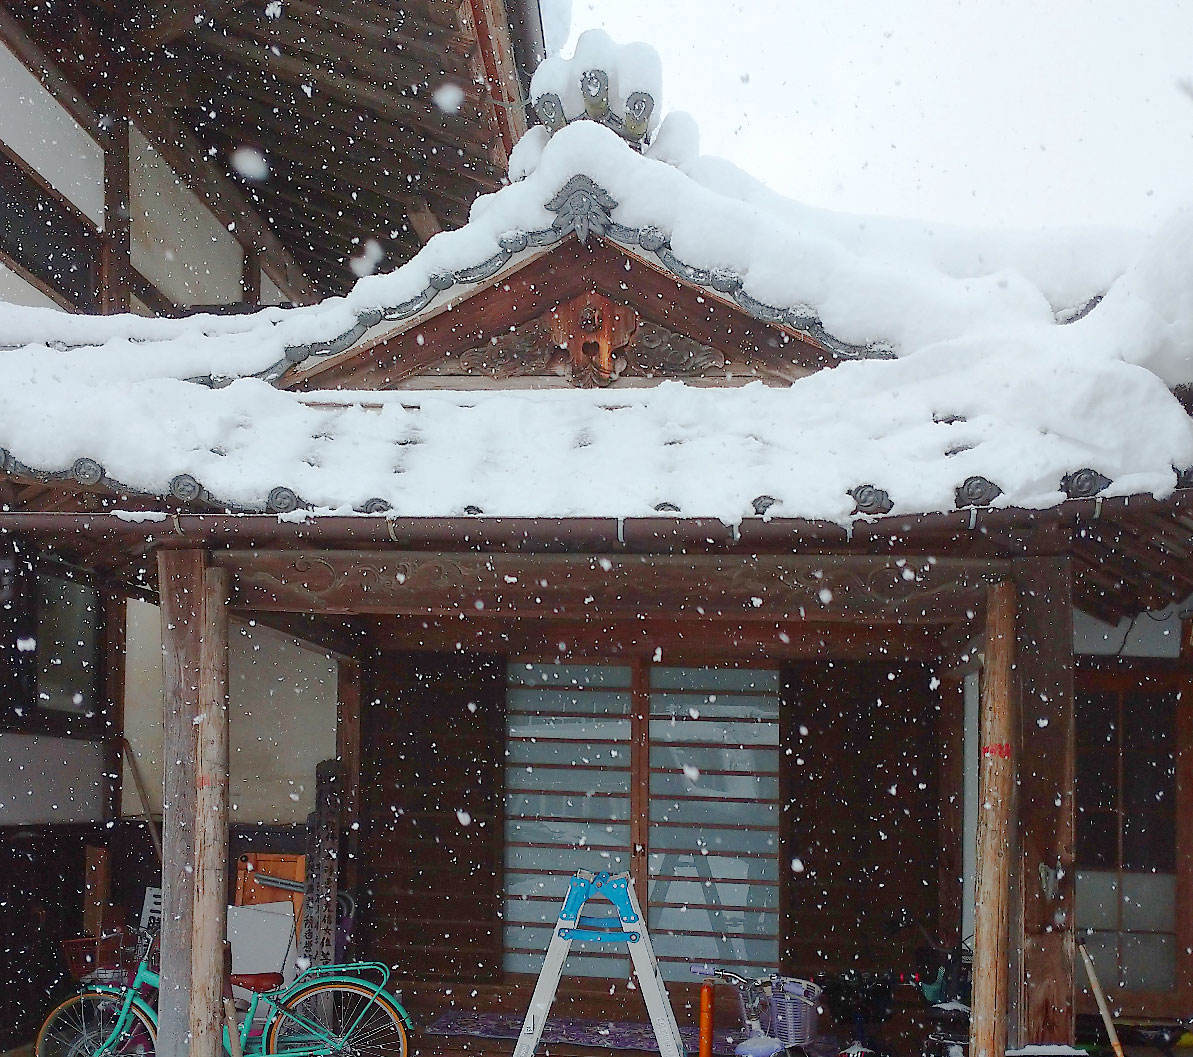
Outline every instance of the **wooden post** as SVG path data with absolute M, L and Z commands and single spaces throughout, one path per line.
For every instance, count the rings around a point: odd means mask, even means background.
M 1072 581 L 1069 557 L 1033 557 L 1014 560 L 1013 571 L 1019 598 L 1016 663 L 1020 716 L 1018 866 L 1016 941 L 1020 948 L 1019 971 L 1013 981 L 1019 999 L 1011 1027 L 1011 1045 L 1074 1045 L 1076 962 L 1074 919 L 1075 839 L 1075 728 Z
M 356 888 L 357 872 L 357 858 L 359 849 L 358 828 L 360 809 L 360 771 L 361 673 L 359 661 L 340 657 L 337 662 L 337 693 L 338 701 L 336 735 L 337 754 L 343 786 L 341 824 L 345 834 L 341 843 L 345 858 L 338 873 L 343 887 L 351 891 Z
M 101 628 L 102 653 L 103 705 L 107 727 L 105 751 L 105 762 L 108 779 L 104 817 L 107 821 L 120 819 L 122 804 L 122 780 L 124 765 L 124 708 L 126 633 L 126 599 L 118 594 L 106 593 L 102 596 L 103 618 Z
M 161 982 L 158 999 L 158 1022 L 157 1057 L 188 1057 L 189 1006 L 192 944 L 194 775 L 204 583 L 205 553 L 197 548 L 158 551 L 158 582 L 162 633 L 164 730 L 163 771 Z
M 101 245 L 99 285 L 100 311 L 105 314 L 128 312 L 131 305 L 131 229 L 130 202 L 130 133 L 128 119 L 121 113 L 114 116 L 102 140 L 104 155 L 104 228 Z
M 971 1057 L 1005 1057 L 1007 1037 L 1010 886 L 1013 846 L 1012 826 L 1015 776 L 1015 698 L 1012 686 L 1016 600 L 1014 584 L 1003 582 L 991 587 L 988 594 L 985 655 L 980 720 L 979 809 L 978 815 L 973 986 L 970 1044 Z
M 191 948 L 191 988 L 189 1021 L 192 1057 L 222 1057 L 224 946 L 226 936 L 229 782 L 228 646 L 228 571 L 207 567 L 203 580 L 203 629 L 200 652 L 199 693 L 196 727 L 193 942 Z
M 937 934 L 941 942 L 951 947 L 961 939 L 964 859 L 964 728 L 965 706 L 964 679 L 946 675 L 940 685 L 940 712 L 938 716 L 938 742 L 940 755 L 938 775 L 940 808 L 939 813 L 938 907 Z

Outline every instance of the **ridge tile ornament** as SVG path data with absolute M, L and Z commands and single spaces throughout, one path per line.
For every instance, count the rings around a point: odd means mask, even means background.
M 562 238 L 573 231 L 581 244 L 585 243 L 591 230 L 603 235 L 608 231 L 612 223 L 610 215 L 618 204 L 612 196 L 587 176 L 579 175 L 572 177 L 556 195 L 545 205 L 547 209 L 557 214 L 552 226 Z

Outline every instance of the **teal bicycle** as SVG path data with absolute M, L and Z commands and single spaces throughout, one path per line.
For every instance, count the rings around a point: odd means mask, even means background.
M 230 975 L 229 982 L 253 993 L 237 1028 L 239 1046 L 230 1045 L 228 1027 L 224 1027 L 224 1051 L 250 1057 L 279 1054 L 289 1057 L 407 1057 L 410 1017 L 397 999 L 385 989 L 391 973 L 388 967 L 376 961 L 313 967 L 302 972 L 290 985 L 283 985 L 280 973 Z M 158 1019 L 153 1005 L 161 978 L 149 965 L 156 938 L 140 930 L 129 930 L 137 935 L 137 968 L 125 982 L 89 980 L 80 992 L 55 1007 L 41 1027 L 35 1043 L 35 1057 L 155 1057 Z

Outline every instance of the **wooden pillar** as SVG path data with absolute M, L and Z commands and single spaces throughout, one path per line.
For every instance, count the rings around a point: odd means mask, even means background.
M 110 821 L 119 819 L 122 805 L 122 781 L 123 771 L 125 664 L 126 644 L 126 599 L 121 595 L 105 592 L 102 596 L 101 652 L 102 666 L 103 707 L 105 718 L 105 763 L 107 778 L 104 812 L 104 819 Z
M 130 132 L 128 119 L 117 113 L 103 136 L 104 164 L 104 227 L 101 244 L 99 279 L 99 305 L 101 313 L 110 314 L 130 311 L 131 302 Z
M 203 579 L 203 611 L 196 732 L 194 861 L 194 894 L 191 957 L 191 987 L 189 1025 L 192 1057 L 222 1057 L 222 1031 L 223 1019 L 222 1003 L 228 881 L 229 743 L 228 675 L 228 573 L 226 569 L 205 568 Z
M 1014 585 L 1006 581 L 990 588 L 987 599 L 986 643 L 980 716 L 980 756 L 975 909 L 973 986 L 970 1043 L 971 1057 L 1004 1057 L 1007 1040 L 1008 976 L 1010 918 L 1010 888 L 1014 834 L 1012 825 L 1014 804 L 1016 721 L 1012 674 L 1015 643 L 1016 596 Z
M 962 925 L 964 854 L 964 786 L 965 704 L 964 677 L 947 674 L 940 682 L 940 710 L 938 718 L 939 767 L 938 771 L 939 807 L 938 913 L 937 934 L 941 942 L 950 947 L 958 942 Z
M 1072 584 L 1071 559 L 1064 557 L 1016 558 L 1013 575 L 1018 588 L 1017 661 L 1020 719 L 1019 784 L 1019 873 L 1016 941 L 1020 947 L 1019 973 L 1013 983 L 1020 988 L 1018 1012 L 1011 1027 L 1012 1045 L 1074 1044 L 1075 935 L 1074 926 L 1075 834 L 1075 731 Z
M 156 1051 L 158 1057 L 189 1057 L 188 1039 L 192 941 L 194 776 L 204 584 L 205 553 L 197 548 L 158 551 L 158 578 L 163 657 L 163 772 L 161 983 L 158 999 L 159 1024 Z
M 342 799 L 342 825 L 344 832 L 342 844 L 345 856 L 340 869 L 340 879 L 344 889 L 353 890 L 356 885 L 359 847 L 360 777 L 361 669 L 356 659 L 339 658 L 337 662 L 337 695 L 338 699 L 336 732 L 337 754 L 343 786 Z

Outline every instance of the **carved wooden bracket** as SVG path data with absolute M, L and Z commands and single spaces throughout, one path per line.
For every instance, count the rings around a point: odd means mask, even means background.
M 637 315 L 633 310 L 595 292 L 588 292 L 552 310 L 550 314 L 552 338 L 556 346 L 569 350 L 572 383 L 581 387 L 607 386 L 616 376 L 614 353 L 629 343 L 638 327 Z

